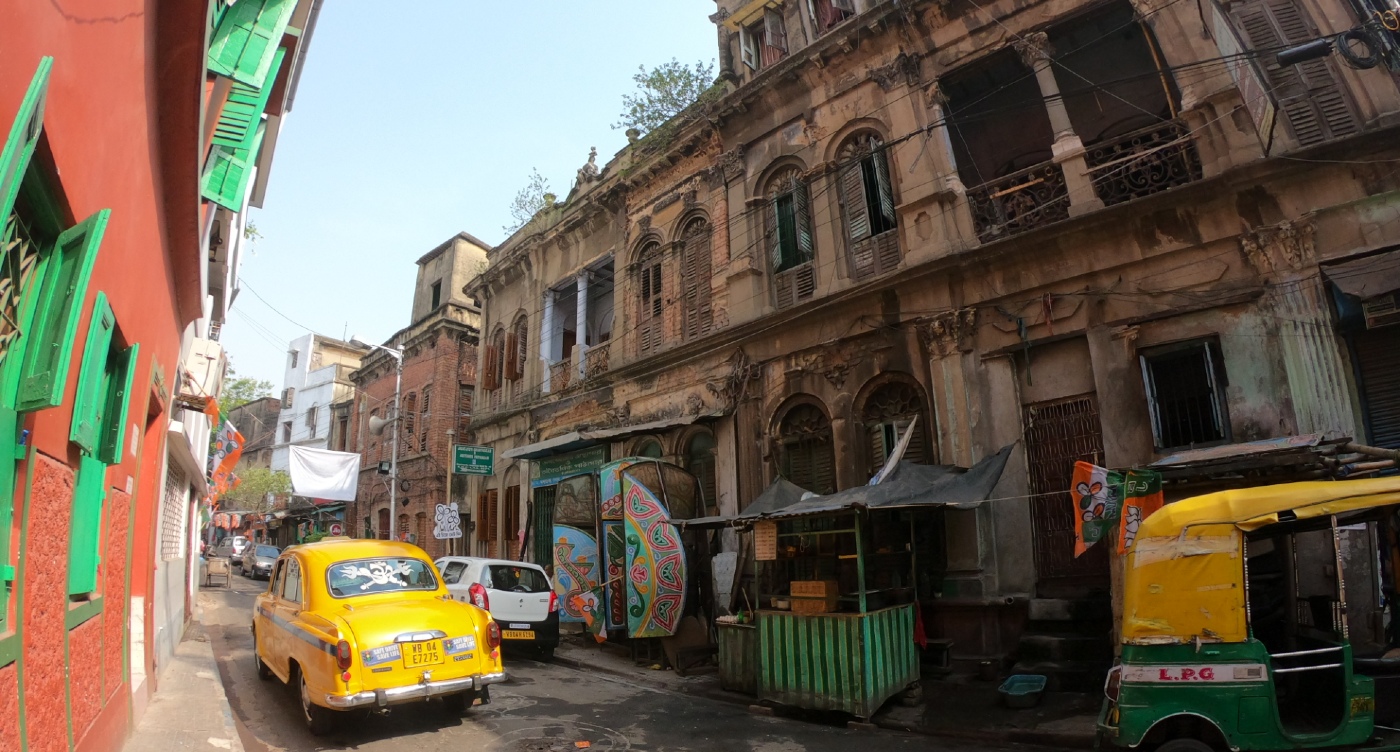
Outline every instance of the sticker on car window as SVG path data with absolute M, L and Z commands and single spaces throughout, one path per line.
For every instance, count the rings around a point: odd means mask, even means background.
M 435 570 L 425 562 L 412 558 L 383 558 L 338 562 L 327 569 L 328 584 L 332 595 L 338 597 L 403 590 L 434 590 L 439 586 Z

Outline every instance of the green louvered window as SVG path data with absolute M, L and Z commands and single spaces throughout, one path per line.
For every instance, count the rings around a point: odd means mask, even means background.
M 26 343 L 18 406 L 21 411 L 36 410 L 61 404 L 81 309 L 97 253 L 110 216 L 110 210 L 103 210 L 60 234 L 49 256 L 38 290 L 38 308 Z
M 249 86 L 260 88 L 272 78 L 274 56 L 296 6 L 296 0 L 241 0 L 223 12 L 214 31 L 208 54 L 208 66 L 211 71 L 231 78 Z
M 14 210 L 33 155 L 39 144 L 47 89 L 53 58 L 42 58 L 4 143 L 0 145 L 0 437 L 15 437 L 18 430 L 17 396 L 26 337 L 34 311 L 35 282 L 43 272 L 42 246 L 46 236 L 28 225 Z M 15 508 L 16 465 L 24 449 L 11 440 L 0 440 L 0 633 L 10 629 L 8 604 L 15 577 L 11 541 Z
M 265 133 L 265 124 L 258 124 L 250 147 L 246 149 L 214 145 L 208 160 L 202 179 L 202 196 L 233 212 L 241 212 L 247 191 L 248 182 L 252 175 Z
M 105 500 L 107 467 L 121 460 L 125 424 L 139 348 L 135 345 L 124 348 L 120 346 L 116 319 L 105 293 L 98 292 L 81 362 L 69 438 L 81 449 L 72 513 L 69 561 L 68 594 L 73 595 L 91 593 L 97 589 L 97 575 L 100 558 L 102 512 Z
M 235 149 L 251 150 L 263 114 L 266 109 L 277 75 L 285 56 L 285 49 L 277 48 L 271 70 L 264 85 L 260 88 L 239 83 L 233 84 L 228 99 L 218 119 L 212 141 L 215 145 Z

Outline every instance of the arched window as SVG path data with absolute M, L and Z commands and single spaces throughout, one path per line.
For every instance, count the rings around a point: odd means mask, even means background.
M 848 139 L 838 153 L 838 160 L 842 166 L 838 175 L 838 185 L 852 274 L 857 281 L 894 270 L 900 261 L 895 204 L 887 154 L 880 136 L 870 132 L 861 132 Z
M 814 248 L 808 188 L 797 165 L 781 167 L 768 181 L 765 190 L 768 206 L 765 216 L 765 236 L 773 280 L 776 306 L 781 309 L 810 297 L 815 293 Z
M 716 444 L 714 435 L 708 430 L 702 430 L 695 433 L 688 441 L 684 452 L 686 468 L 699 482 L 704 498 L 704 505 L 708 507 L 717 506 L 716 487 Z
M 707 335 L 712 330 L 713 314 L 711 298 L 712 268 L 712 233 L 709 221 L 703 217 L 695 217 L 686 224 L 682 232 L 682 262 L 681 281 L 683 289 L 684 313 L 684 339 L 689 340 Z
M 507 345 L 508 350 L 505 377 L 512 380 L 519 380 L 524 378 L 526 365 L 528 361 L 529 342 L 528 333 L 528 321 L 524 315 L 518 317 L 512 328 Z
M 492 337 L 491 343 L 487 348 L 483 371 L 481 376 L 484 388 L 489 392 L 489 409 L 494 410 L 501 408 L 502 398 L 502 387 L 504 382 L 506 346 L 505 342 L 506 338 L 504 329 L 498 329 Z
M 634 448 L 632 455 L 638 457 L 661 458 L 663 455 L 663 449 L 661 443 L 657 440 L 649 437 L 638 441 Z
M 904 381 L 891 381 L 875 388 L 866 399 L 861 412 L 861 417 L 867 440 L 867 477 L 873 476 L 883 465 L 893 451 L 900 437 L 904 435 L 915 417 L 925 415 L 922 395 L 916 387 Z M 903 457 L 905 461 L 920 464 L 928 463 L 927 418 L 921 417 Z
M 836 491 L 834 449 L 830 420 L 822 409 L 812 403 L 801 403 L 787 410 L 779 424 L 780 474 L 791 482 L 807 490 L 822 494 Z
M 410 518 L 408 514 L 404 513 L 399 515 L 395 532 L 395 535 L 398 540 L 412 542 L 411 537 L 412 531 L 409 527 L 409 522 Z
M 401 413 L 403 417 L 402 429 L 406 442 L 411 445 L 414 434 L 417 427 L 417 395 L 411 393 L 403 398 L 403 403 L 401 407 Z
M 660 242 L 653 241 L 644 246 L 638 256 L 638 271 L 639 309 L 637 326 L 639 351 L 643 353 L 650 352 L 660 347 L 663 335 L 663 303 L 662 256 Z
M 390 515 L 390 511 L 387 507 L 377 510 L 378 527 L 375 531 L 375 537 L 386 540 L 389 538 Z

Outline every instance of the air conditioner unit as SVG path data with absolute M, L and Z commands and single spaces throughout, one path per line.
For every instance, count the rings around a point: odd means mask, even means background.
M 1400 323 L 1400 302 L 1397 298 L 1395 292 L 1363 302 L 1362 307 L 1367 329 L 1372 329 L 1393 324 Z

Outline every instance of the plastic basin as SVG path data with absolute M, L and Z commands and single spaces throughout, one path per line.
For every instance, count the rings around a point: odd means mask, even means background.
M 1017 709 L 1033 707 L 1038 704 L 1047 682 L 1047 678 L 1042 675 L 1012 675 L 1005 680 L 998 690 L 1008 707 Z

